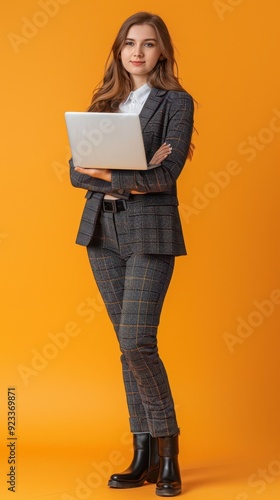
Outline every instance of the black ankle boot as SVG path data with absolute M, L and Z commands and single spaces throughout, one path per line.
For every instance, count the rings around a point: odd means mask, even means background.
M 160 461 L 160 468 L 156 488 L 156 494 L 159 496 L 178 496 L 181 492 L 181 480 L 178 459 L 179 448 L 178 443 L 178 435 L 171 437 L 162 437 L 158 438 L 159 453 Z
M 113 474 L 108 482 L 108 486 L 115 488 L 132 488 L 142 486 L 145 481 L 152 483 L 156 482 L 158 476 L 159 466 L 158 445 L 157 438 L 152 438 L 150 434 L 146 433 L 141 434 L 133 434 L 133 440 L 134 456 L 131 464 L 124 472 L 117 474 Z

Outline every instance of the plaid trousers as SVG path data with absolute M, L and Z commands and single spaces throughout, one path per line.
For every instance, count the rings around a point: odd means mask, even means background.
M 93 239 L 87 248 L 92 271 L 118 338 L 120 348 L 123 377 L 129 414 L 130 430 L 134 433 L 150 433 L 153 437 L 172 436 L 179 432 L 175 413 L 173 400 L 166 371 L 158 353 L 157 338 L 157 329 L 164 299 L 172 276 L 174 265 L 174 255 L 134 254 L 129 243 L 129 233 L 127 229 L 127 212 L 113 213 L 101 212 Z

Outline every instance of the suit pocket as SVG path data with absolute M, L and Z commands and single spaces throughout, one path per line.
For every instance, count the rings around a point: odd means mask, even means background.
M 149 253 L 177 255 L 185 252 L 182 230 L 177 205 L 173 204 L 167 205 L 140 205 L 140 203 L 135 203 L 133 214 L 130 210 L 129 218 L 130 236 L 132 245 L 138 245 L 136 250 L 142 253 Z

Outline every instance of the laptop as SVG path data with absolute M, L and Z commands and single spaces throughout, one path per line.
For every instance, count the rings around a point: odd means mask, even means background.
M 65 117 L 69 140 L 74 166 L 116 169 L 144 170 L 148 169 L 139 116 L 135 114 L 125 113 L 71 112 L 66 112 Z

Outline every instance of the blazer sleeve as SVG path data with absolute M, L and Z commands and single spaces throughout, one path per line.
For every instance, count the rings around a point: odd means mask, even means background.
M 166 142 L 172 146 L 172 153 L 164 160 L 160 166 L 147 171 L 120 170 L 112 171 L 112 179 L 111 183 L 113 190 L 117 191 L 121 189 L 128 191 L 134 190 L 147 193 L 152 193 L 168 191 L 174 186 L 178 177 L 182 170 L 186 161 L 190 145 L 193 128 L 193 120 L 194 106 L 192 97 L 187 92 L 178 92 L 174 91 L 169 93 L 168 97 L 170 104 L 168 122 L 166 132 L 161 138 L 161 143 Z M 155 134 L 162 135 L 162 131 L 158 130 L 156 122 L 154 125 Z
M 75 171 L 73 162 L 71 157 L 69 161 L 70 169 L 70 176 L 71 184 L 75 187 L 82 188 L 90 191 L 97 192 L 105 194 L 111 194 L 115 196 L 115 197 L 119 197 L 126 200 L 129 196 L 129 191 L 126 192 L 125 189 L 121 188 L 114 189 L 111 183 L 100 179 L 94 178 L 88 175 L 79 173 L 80 172 Z

